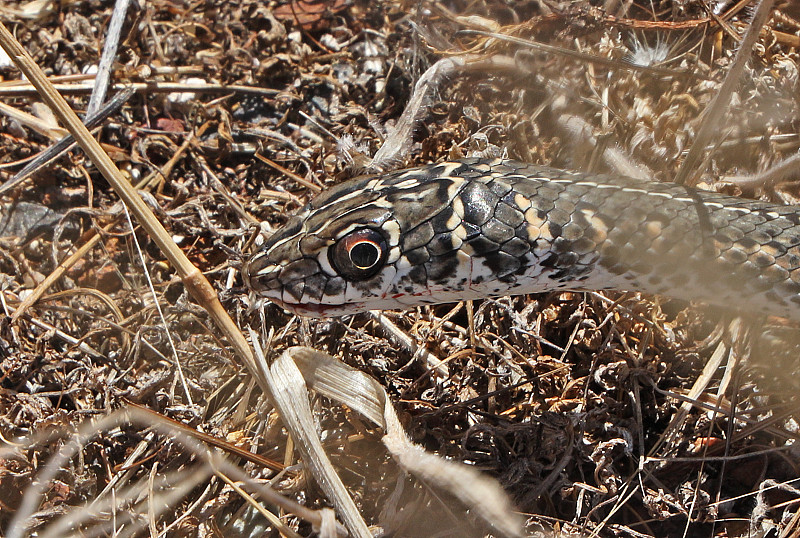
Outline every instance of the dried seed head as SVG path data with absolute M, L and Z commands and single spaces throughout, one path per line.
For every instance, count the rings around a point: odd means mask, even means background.
M 637 36 L 633 35 L 628 46 L 629 53 L 624 58 L 633 65 L 644 66 L 653 66 L 663 64 L 669 57 L 671 50 L 670 45 L 658 35 L 654 44 L 650 45 L 645 39 L 639 40 Z

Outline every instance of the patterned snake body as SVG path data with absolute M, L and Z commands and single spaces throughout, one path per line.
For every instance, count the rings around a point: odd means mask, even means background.
M 419 305 L 558 290 L 632 290 L 712 303 L 750 312 L 762 312 L 800 320 L 800 211 L 796 208 L 737 198 L 675 185 L 615 177 L 582 174 L 505 160 L 466 159 L 374 176 L 356 178 L 323 192 L 272 236 L 245 264 L 243 276 L 251 289 L 296 313 L 313 316 L 341 315 L 372 309 L 399 309 Z

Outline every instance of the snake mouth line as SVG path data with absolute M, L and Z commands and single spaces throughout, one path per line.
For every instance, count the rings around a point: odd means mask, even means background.
M 314 303 L 304 304 L 287 302 L 273 298 L 268 298 L 276 305 L 294 314 L 310 317 L 324 317 L 340 315 L 354 311 L 360 311 L 360 303 L 336 304 L 328 304 Z

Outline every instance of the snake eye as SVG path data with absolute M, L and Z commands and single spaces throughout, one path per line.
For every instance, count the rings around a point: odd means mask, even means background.
M 382 234 L 372 229 L 360 229 L 352 232 L 340 239 L 330 251 L 330 259 L 331 263 L 341 276 L 348 280 L 364 280 L 373 276 L 381 269 L 387 257 L 388 249 L 386 242 Z

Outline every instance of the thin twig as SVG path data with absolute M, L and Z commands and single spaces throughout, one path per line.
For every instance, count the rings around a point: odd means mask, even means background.
M 67 272 L 70 268 L 87 254 L 100 240 L 102 236 L 96 229 L 92 229 L 88 233 L 84 244 L 74 253 L 61 262 L 56 269 L 41 282 L 25 299 L 18 307 L 17 313 L 12 317 L 13 321 L 17 320 L 23 313 L 40 299 L 45 292 Z M 136 189 L 149 188 L 152 179 L 157 176 L 168 176 L 175 164 L 183 155 L 195 136 L 189 135 L 182 145 L 165 165 L 144 178 L 136 185 Z M 103 233 L 107 233 L 117 224 L 119 219 L 115 220 L 102 229 Z M 208 125 L 205 124 L 198 129 L 199 133 L 203 132 Z
M 102 234 L 93 229 L 88 233 L 90 234 L 85 243 L 72 254 L 65 259 L 40 283 L 36 287 L 30 294 L 28 294 L 23 302 L 19 304 L 12 318 L 12 322 L 16 322 L 32 305 L 36 303 L 47 290 L 56 282 L 79 260 L 83 258 L 102 238 Z M 109 232 L 120 220 L 115 218 L 111 223 L 102 228 L 103 233 Z
M 800 179 L 798 172 L 800 169 L 800 155 L 795 155 L 782 161 L 768 169 L 753 175 L 741 176 L 730 176 L 723 179 L 738 186 L 743 189 L 757 189 L 755 188 L 768 189 L 780 182 L 789 179 L 795 180 Z
M 67 135 L 38 155 L 27 165 L 10 179 L 0 186 L 0 196 L 18 185 L 37 170 L 51 162 L 73 148 L 76 144 L 72 135 Z M 133 95 L 134 91 L 129 87 L 119 92 L 96 113 L 87 114 L 85 124 L 88 129 L 93 129 L 98 126 L 109 116 L 113 114 Z
M 253 354 L 250 346 L 220 302 L 214 289 L 199 269 L 197 269 L 180 249 L 143 200 L 133 188 L 60 94 L 55 89 L 35 62 L 4 25 L 0 23 L 0 45 L 23 73 L 37 89 L 40 95 L 71 133 L 98 169 L 133 213 L 138 221 L 174 267 L 190 294 L 203 305 L 218 327 L 226 336 L 239 357 L 251 371 L 256 372 Z
M 550 54 L 555 54 L 572 58 L 582 61 L 604 66 L 655 75 L 672 77 L 681 76 L 702 79 L 703 77 L 695 73 L 673 69 L 635 64 L 584 53 L 561 47 L 508 35 L 477 30 L 461 30 L 459 34 L 481 36 L 520 45 L 533 50 Z
M 751 24 L 743 40 L 732 65 L 721 87 L 701 120 L 701 126 L 685 160 L 682 164 L 674 180 L 676 184 L 691 184 L 690 175 L 697 175 L 703 171 L 696 168 L 702 159 L 704 149 L 718 132 L 721 118 L 730 101 L 731 95 L 738 84 L 758 38 L 762 27 L 767 22 L 774 0 L 762 0 L 754 16 Z
M 117 53 L 122 28 L 128 8 L 131 0 L 116 0 L 112 13 L 107 32 L 103 50 L 99 64 L 93 91 L 86 112 L 87 117 L 100 110 L 102 104 L 104 103 L 110 78 L 112 65 Z
M 186 93 L 243 93 L 275 97 L 281 95 L 300 100 L 300 96 L 286 91 L 242 85 L 229 85 L 209 83 L 193 83 L 185 82 L 177 83 L 152 81 L 154 82 L 123 84 L 115 84 L 111 87 L 116 91 L 120 91 L 127 87 L 131 87 L 135 92 L 144 94 L 181 92 Z M 25 84 L 0 86 L 0 97 L 17 97 L 36 96 L 39 92 L 33 85 Z M 82 84 L 51 84 L 56 91 L 64 95 L 82 95 L 91 94 L 94 85 Z
M 17 122 L 23 126 L 33 130 L 38 133 L 46 137 L 54 140 L 64 136 L 67 131 L 43 119 L 28 113 L 22 111 L 14 107 L 0 102 L 0 113 Z

